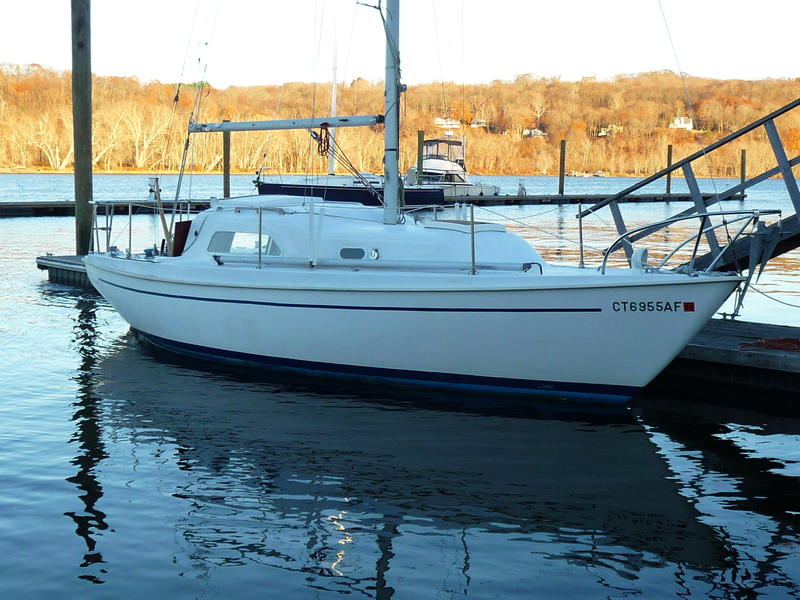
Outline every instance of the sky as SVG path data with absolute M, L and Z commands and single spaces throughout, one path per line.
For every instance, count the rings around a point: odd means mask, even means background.
M 589 75 L 605 80 L 616 75 L 669 69 L 703 77 L 749 79 L 800 77 L 796 40 L 800 14 L 800 0 L 571 0 L 400 0 L 402 81 L 408 84 L 448 81 L 468 84 L 513 79 L 520 74 L 576 80 Z M 383 78 L 384 47 L 379 12 L 352 0 L 96 0 L 92 2 L 92 71 L 99 75 L 134 76 L 144 82 L 155 80 L 166 83 L 206 80 L 216 88 L 284 83 L 290 81 L 331 81 L 335 64 L 339 83 L 359 77 L 378 82 Z M 58 70 L 71 70 L 70 2 L 66 0 L 0 0 L 0 63 L 35 64 Z M 377 0 L 360 0 L 365 4 L 377 4 Z

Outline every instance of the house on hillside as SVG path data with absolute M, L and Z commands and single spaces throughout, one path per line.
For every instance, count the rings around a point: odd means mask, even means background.
M 537 128 L 527 128 L 522 130 L 522 137 L 535 138 L 542 138 L 547 136 L 547 133 Z
M 624 130 L 624 126 L 611 123 L 605 126 L 601 126 L 596 133 L 597 137 L 607 137 L 623 131 Z
M 686 116 L 677 116 L 669 125 L 669 129 L 680 129 L 690 131 L 694 129 L 693 124 L 693 119 Z
M 461 124 L 458 120 L 449 118 L 445 118 L 437 117 L 434 121 L 435 126 L 445 129 L 453 129 L 460 128 Z

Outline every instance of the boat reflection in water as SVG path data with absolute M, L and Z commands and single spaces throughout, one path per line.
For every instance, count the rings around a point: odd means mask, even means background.
M 152 486 L 179 511 L 174 525 L 179 534 L 172 561 L 188 570 L 219 573 L 219 566 L 274 566 L 259 576 L 286 588 L 363 592 L 388 599 L 396 589 L 422 598 L 434 590 L 461 595 L 483 589 L 507 598 L 534 589 L 563 589 L 565 576 L 573 593 L 595 594 L 598 587 L 638 591 L 655 582 L 661 590 L 679 587 L 683 570 L 697 570 L 699 579 L 734 565 L 729 547 L 679 492 L 673 477 L 642 426 L 624 408 L 610 414 L 557 413 L 559 405 L 521 412 L 512 407 L 486 412 L 417 390 L 364 387 L 354 392 L 339 380 L 252 380 L 220 371 L 198 370 L 156 350 L 129 334 L 96 366 L 94 393 L 103 398 L 103 421 L 120 448 L 131 444 L 140 488 Z M 108 514 L 109 522 L 124 520 L 124 515 Z M 167 464 L 181 475 L 169 478 Z

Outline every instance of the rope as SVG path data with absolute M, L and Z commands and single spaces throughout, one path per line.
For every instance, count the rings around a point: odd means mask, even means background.
M 312 138 L 317 139 L 317 153 L 321 156 L 325 157 L 329 155 L 331 143 L 331 133 L 326 123 L 321 124 L 319 135 L 315 132 L 311 131 Z
M 767 293 L 760 290 L 751 284 L 749 287 L 753 290 L 769 299 L 784 305 L 795 308 L 800 308 L 800 305 L 794 304 L 778 299 Z
M 753 342 L 741 342 L 739 345 L 740 348 L 755 348 L 769 350 L 778 350 L 796 352 L 800 352 L 800 338 L 790 338 L 761 338 Z
M 370 193 L 383 205 L 383 199 L 378 191 L 358 170 L 346 154 L 333 136 L 331 136 L 327 126 L 322 126 L 319 133 L 314 131 L 310 131 L 311 138 L 317 141 L 317 151 L 319 155 L 324 156 L 332 153 L 337 162 L 345 168 L 344 169 L 361 182 Z

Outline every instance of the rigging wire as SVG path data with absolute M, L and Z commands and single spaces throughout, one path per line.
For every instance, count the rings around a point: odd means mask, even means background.
M 395 72 L 396 82 L 398 90 L 400 90 L 401 72 L 401 68 L 398 41 L 392 36 L 385 18 L 381 0 L 378 0 L 378 5 L 372 5 L 357 1 L 356 4 L 369 7 L 377 10 L 380 16 L 388 50 L 391 52 L 393 61 L 396 67 Z M 384 118 L 391 111 L 395 109 L 400 110 L 400 98 L 403 96 L 401 91 L 391 105 L 385 109 Z M 359 173 L 355 175 L 363 182 L 367 180 Z M 402 199 L 403 189 L 402 180 L 400 180 L 400 193 Z M 374 190 L 369 183 L 370 188 Z
M 377 6 L 369 5 L 358 1 L 357 4 L 377 9 L 380 16 L 387 45 L 392 55 L 394 63 L 396 66 L 396 74 L 398 86 L 401 79 L 401 71 L 398 41 L 393 38 L 387 24 L 382 7 L 382 2 L 379 0 Z M 385 116 L 391 110 L 397 107 L 399 111 L 399 97 L 391 106 L 386 109 Z
M 334 45 L 333 70 L 334 77 L 332 93 L 336 95 L 337 100 L 334 108 L 335 114 L 339 113 L 338 107 L 344 105 L 345 81 L 345 77 L 348 71 L 354 35 L 356 28 L 355 24 L 358 12 L 357 8 L 360 3 L 356 1 L 353 5 L 352 16 L 350 24 L 347 46 L 344 63 L 341 70 L 340 81 L 336 81 L 336 75 L 338 68 L 338 59 L 337 44 Z M 332 160 L 329 166 L 328 175 L 335 175 L 335 168 L 339 158 L 333 153 L 331 153 Z M 338 135 L 338 131 L 334 131 L 331 136 L 334 141 Z M 339 85 L 341 89 L 338 94 L 336 88 Z
M 657 0 L 658 6 L 677 68 L 684 92 L 687 107 L 687 111 L 691 114 L 693 120 L 696 120 L 691 96 L 679 58 L 666 15 L 663 7 L 662 0 Z M 702 144 L 701 150 L 713 189 L 715 196 L 719 193 L 708 153 L 706 151 L 706 141 L 702 132 L 697 135 Z M 729 243 L 731 238 L 727 220 L 722 216 L 722 223 Z
M 461 6 L 461 74 L 462 78 L 461 87 L 461 114 L 462 120 L 466 115 L 466 86 L 465 81 L 466 77 L 465 72 L 465 53 L 464 4 L 462 1 Z M 462 150 L 462 158 L 464 162 L 464 168 L 466 172 L 467 144 L 467 133 L 470 128 L 465 128 L 461 136 L 463 145 Z M 473 115 L 470 119 L 474 119 Z
M 275 131 L 270 130 L 266 132 L 258 151 L 261 155 L 260 165 L 256 168 L 256 178 L 259 180 L 261 173 L 268 168 L 266 164 L 268 153 L 266 149 L 268 148 L 272 141 Z M 278 118 L 279 117 L 285 90 L 285 86 L 281 84 L 275 106 L 273 110 L 273 117 Z M 277 170 L 279 181 L 282 181 L 282 171 L 279 169 Z M 265 150 L 261 153 L 262 148 Z
M 317 76 L 319 63 L 322 50 L 322 36 L 324 20 L 324 5 L 315 0 L 314 5 L 313 28 L 315 39 L 315 50 L 312 60 L 312 79 L 311 118 L 316 118 L 317 91 L 318 87 Z M 305 181 L 305 191 L 309 196 L 313 195 L 313 180 L 309 181 L 308 177 L 314 169 L 314 153 L 311 151 L 313 142 L 309 140 L 308 152 L 305 171 L 307 175 Z M 324 185 L 323 202 L 327 193 L 327 186 Z M 319 147 L 316 154 L 321 154 Z
M 779 299 L 770 294 L 763 291 L 759 289 L 755 286 L 751 284 L 749 287 L 758 293 L 764 296 L 769 299 L 789 307 L 799 308 L 800 310 L 800 305 L 787 302 Z
M 191 22 L 189 38 L 187 42 L 179 77 L 178 82 L 173 100 L 172 109 L 167 127 L 167 134 L 162 152 L 162 171 L 158 173 L 159 179 L 163 174 L 163 170 L 165 167 L 167 153 L 171 139 L 172 127 L 179 104 L 181 91 L 184 81 L 186 66 L 197 20 L 199 9 L 200 0 L 196 0 L 195 6 Z
M 386 41 L 393 56 L 393 58 L 398 67 L 398 77 L 400 72 L 399 63 L 399 56 L 398 41 L 391 37 L 382 7 L 382 1 L 378 0 L 377 6 L 367 4 L 360 2 L 356 2 L 358 4 L 376 9 L 379 13 L 384 31 Z
M 449 118 L 450 114 L 449 107 L 447 101 L 444 82 L 442 58 L 442 54 L 440 44 L 440 38 L 438 28 L 438 21 L 435 4 L 435 0 L 431 0 L 431 6 L 433 13 L 433 21 L 435 34 L 434 37 L 436 39 L 437 55 L 439 65 L 441 90 L 442 96 L 442 109 L 447 115 Z M 463 26 L 462 28 L 462 35 L 463 33 Z M 462 12 L 463 10 L 463 4 L 462 6 Z M 462 13 L 462 19 L 463 17 L 463 11 Z
M 477 206 L 482 210 L 498 217 L 505 221 L 510 221 L 527 228 L 547 235 L 561 241 L 565 241 L 579 246 L 581 242 L 570 239 L 565 236 L 553 233 L 549 231 L 534 226 L 520 218 L 515 218 L 492 210 L 484 206 Z M 547 211 L 535 214 L 530 217 L 525 217 L 525 219 L 539 217 L 562 208 L 559 206 Z M 604 250 L 584 243 L 583 246 L 596 251 L 602 254 Z
M 465 85 L 466 87 L 465 60 L 465 37 L 464 14 L 464 4 L 462 1 L 461 6 L 461 67 L 462 83 L 461 87 L 462 93 L 462 114 L 466 106 L 466 92 Z M 464 149 L 466 153 L 466 147 Z
M 353 40 L 354 36 L 356 19 L 358 12 L 357 8 L 358 2 L 355 2 L 352 14 L 352 18 L 350 26 L 347 48 L 344 64 L 342 69 L 343 73 L 342 77 L 341 88 L 342 93 L 340 95 L 341 100 L 339 101 L 343 106 L 343 97 L 345 89 L 344 83 L 345 79 L 344 75 L 348 72 Z
M 313 119 L 316 115 L 317 87 L 318 62 L 321 54 L 322 34 L 324 19 L 324 4 L 321 5 L 315 0 L 314 13 L 314 21 L 313 26 L 316 37 L 316 51 L 313 56 L 312 63 L 312 79 L 313 83 L 312 90 L 312 109 L 311 116 Z
M 197 0 L 192 17 L 189 36 L 186 47 L 178 81 L 172 103 L 170 114 L 167 122 L 161 151 L 160 168 L 157 174 L 158 180 L 160 182 L 164 174 L 167 162 L 166 158 L 172 141 L 173 126 L 179 105 L 181 90 L 184 80 L 186 66 L 199 11 L 200 0 Z M 156 193 L 157 204 L 156 209 L 162 217 L 162 222 L 165 237 L 168 237 L 172 224 L 168 228 L 163 218 L 164 208 L 160 195 L 160 189 Z
M 180 94 L 183 83 L 188 56 L 194 34 L 199 8 L 199 0 L 195 5 L 190 34 L 175 95 L 173 99 L 172 111 L 168 121 L 161 162 L 162 170 L 159 174 L 159 181 L 166 165 L 166 153 L 171 139 L 170 135 L 180 99 Z M 178 208 L 180 193 L 180 187 L 183 174 L 188 147 L 190 143 L 190 135 L 187 131 L 183 152 L 173 208 L 169 224 L 167 224 L 164 206 L 160 199 L 160 193 L 156 196 L 158 200 L 158 212 L 164 233 L 164 237 L 171 253 L 172 245 L 172 232 Z M 190 121 L 199 113 L 199 101 L 196 97 Z M 198 96 L 205 82 L 206 63 L 202 77 L 199 83 Z M 218 0 L 216 14 L 213 21 L 216 25 L 221 0 Z M 209 46 L 208 41 L 203 46 Z
M 260 163 L 256 171 L 257 182 L 267 168 L 268 150 L 274 135 L 287 134 L 284 132 L 267 131 L 263 142 L 258 149 L 261 156 Z M 322 51 L 322 22 L 317 26 L 317 16 L 318 8 L 315 8 L 315 18 L 313 26 L 318 38 L 317 53 L 314 57 L 314 74 L 312 78 L 315 82 L 312 105 L 312 116 L 314 116 L 316 104 L 316 72 L 317 60 Z M 343 70 L 346 72 L 350 59 L 358 11 L 354 8 L 350 25 L 346 55 Z M 286 89 L 286 85 L 281 85 L 276 103 L 273 112 L 275 118 L 279 118 Z M 283 181 L 283 172 L 279 165 L 277 171 L 278 181 Z M 344 77 L 342 77 L 341 85 L 342 97 L 345 90 Z M 310 153 L 307 173 L 312 167 Z M 317 134 L 309 130 L 312 137 Z M 355 2 L 354 7 L 363 3 Z M 378 8 L 370 5 L 366 5 L 372 8 Z
M 666 15 L 662 4 L 662 0 L 657 0 L 660 12 L 674 59 L 678 70 L 685 96 L 687 110 L 691 115 L 693 120 L 696 120 L 692 100 L 681 64 Z M 699 136 L 703 144 L 702 152 L 715 193 L 718 193 L 709 157 L 705 150 L 706 144 L 701 131 Z
M 327 126 L 323 124 L 318 133 L 310 129 L 311 138 L 318 143 L 317 153 L 322 156 L 328 156 L 332 154 L 337 162 L 358 181 L 383 205 L 383 199 L 380 193 L 372 184 L 357 168 L 351 161 L 335 138 L 330 132 Z

